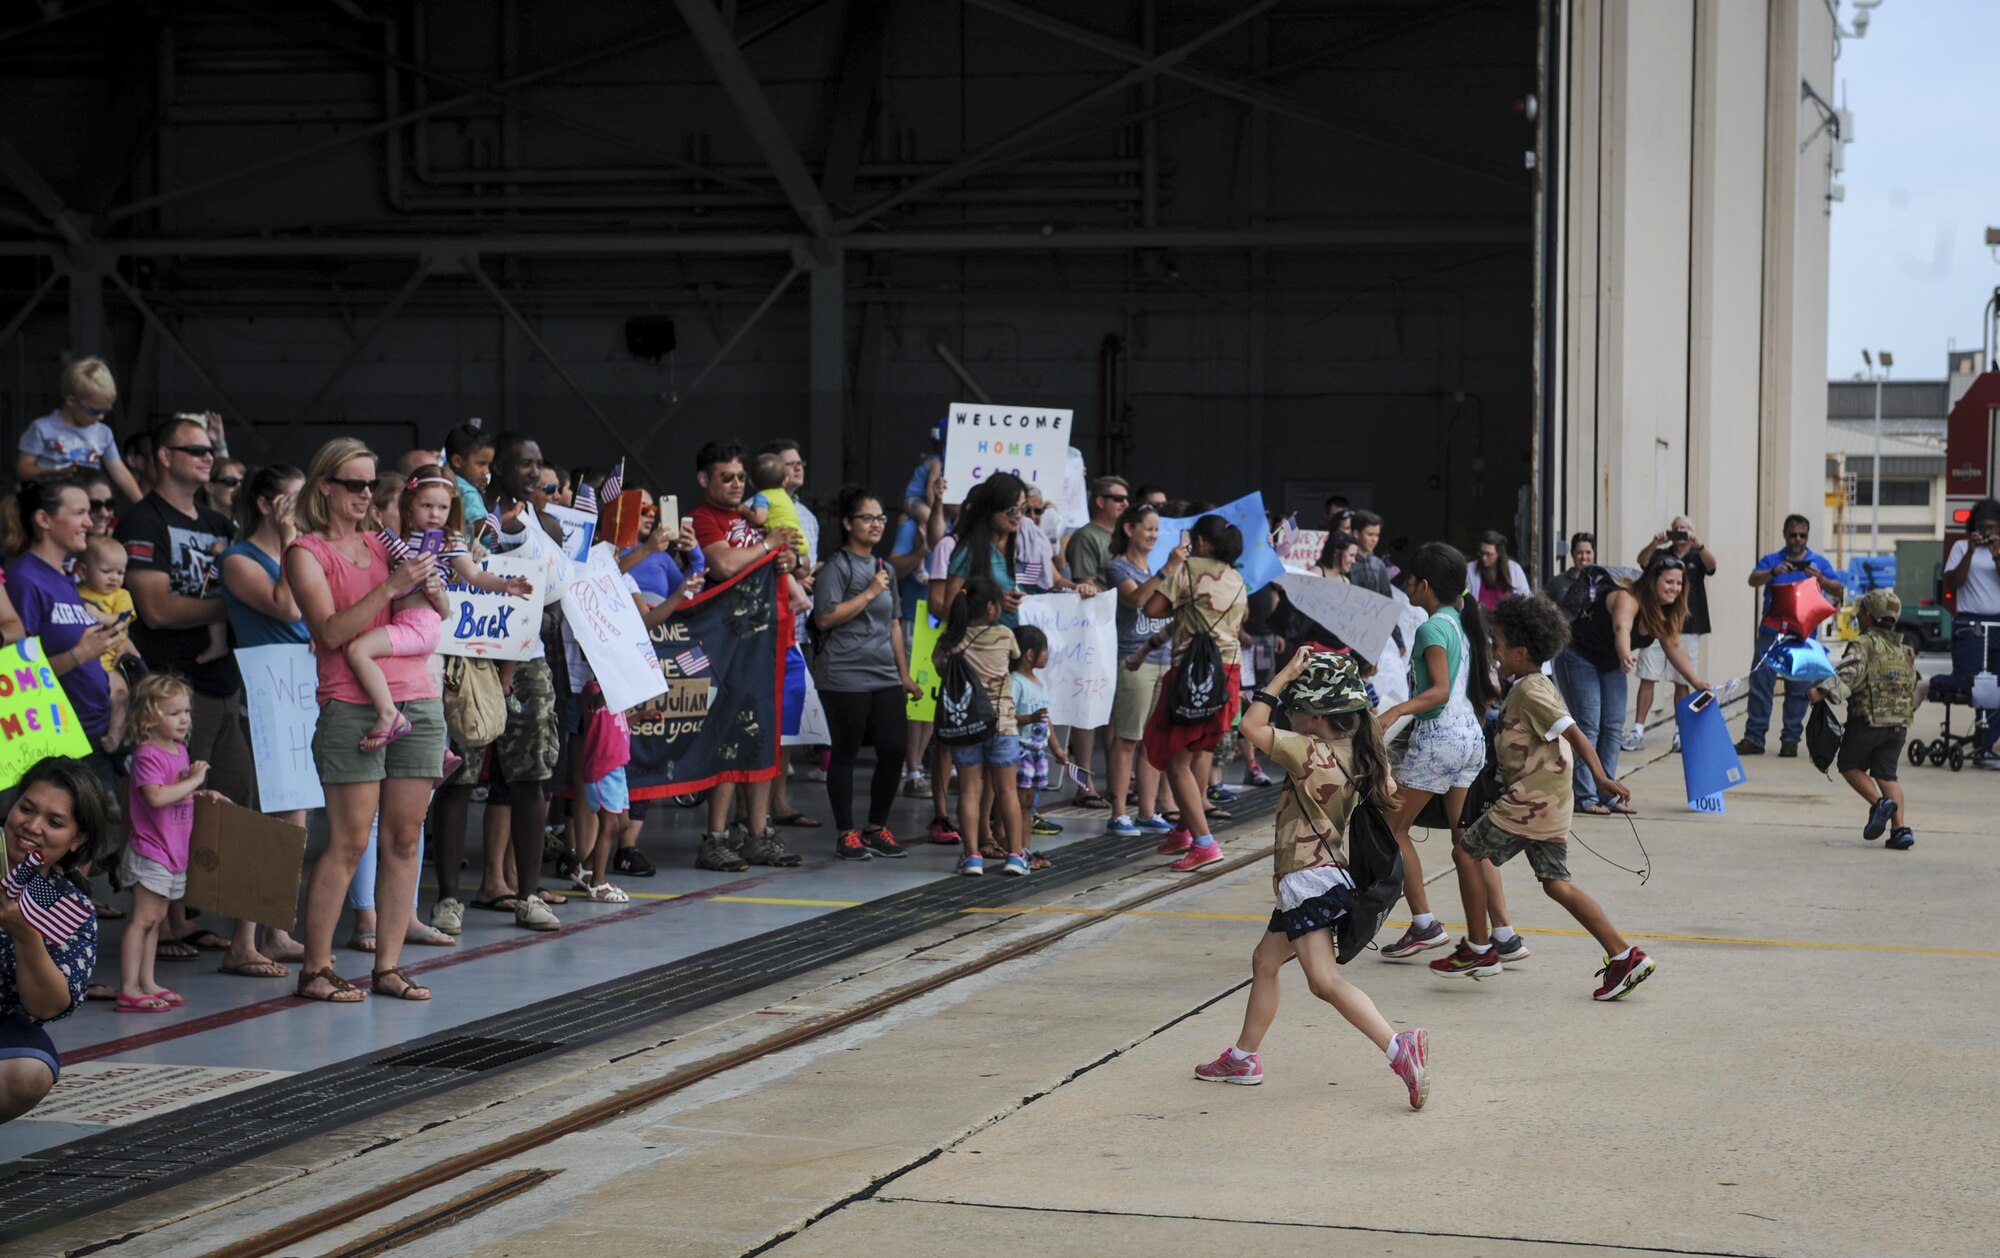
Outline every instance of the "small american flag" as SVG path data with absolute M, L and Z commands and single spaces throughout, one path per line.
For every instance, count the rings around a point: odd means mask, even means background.
M 681 652 L 674 657 L 676 665 L 683 676 L 692 676 L 706 673 L 711 667 L 709 659 L 698 646 Z
M 622 458 L 613 468 L 604 481 L 600 492 L 601 500 L 605 502 L 614 502 L 623 491 L 623 479 L 625 467 L 625 462 Z
M 36 877 L 43 860 L 39 852 L 30 852 L 22 863 L 0 880 L 0 891 L 9 899 L 18 900 L 23 917 L 51 944 L 61 944 L 91 919 L 92 911 L 81 898 L 65 891 L 54 880 Z
M 599 509 L 596 491 L 587 482 L 578 485 L 574 493 L 572 506 L 574 510 L 589 515 L 596 515 Z

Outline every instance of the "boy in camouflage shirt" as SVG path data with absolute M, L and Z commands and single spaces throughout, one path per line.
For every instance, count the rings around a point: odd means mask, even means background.
M 1898 595 L 1891 589 L 1876 589 L 1864 595 L 1859 604 L 1860 637 L 1850 644 L 1835 676 L 1823 682 L 1811 692 L 1814 701 L 1847 701 L 1848 716 L 1836 765 L 1843 777 L 1870 806 L 1862 833 L 1865 840 L 1877 839 L 1894 822 L 1886 848 L 1907 851 L 1916 841 L 1906 818 L 1904 794 L 1897 778 L 1909 724 L 1914 712 L 1917 678 L 1914 651 L 1902 641 L 1895 626 L 1902 607 Z
M 1430 963 L 1439 976 L 1480 978 L 1500 974 L 1505 966 L 1490 939 L 1487 884 L 1480 870 L 1485 861 L 1498 865 L 1522 853 L 1548 896 L 1573 916 L 1605 950 L 1594 1000 L 1619 1000 L 1657 969 L 1655 961 L 1621 936 L 1598 901 L 1573 883 L 1565 858 L 1574 808 L 1573 767 L 1579 760 L 1588 768 L 1600 791 L 1625 803 L 1631 791 L 1605 773 L 1593 747 L 1573 721 L 1554 682 L 1540 671 L 1542 664 L 1560 653 L 1568 641 L 1568 626 L 1562 613 L 1548 598 L 1515 595 L 1502 600 L 1490 617 L 1493 656 L 1504 683 L 1512 684 L 1501 707 L 1494 757 L 1506 790 L 1463 832 L 1452 848 L 1469 931 L 1452 955 Z

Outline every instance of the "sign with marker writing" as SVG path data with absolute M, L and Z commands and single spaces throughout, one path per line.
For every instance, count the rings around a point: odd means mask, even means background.
M 627 576 L 619 571 L 609 543 L 596 547 L 589 562 L 565 587 L 562 598 L 565 621 L 603 690 L 607 708 L 625 712 L 667 692 L 668 686 L 652 639 L 634 601 Z
M 1234 566 L 1244 578 L 1249 591 L 1255 593 L 1283 573 L 1283 564 L 1273 546 L 1261 492 L 1254 492 L 1203 514 L 1218 515 L 1238 528 L 1242 535 L 1243 553 Z M 1191 532 L 1201 516 L 1164 517 L 1159 517 L 1159 537 L 1148 557 L 1148 567 L 1153 573 L 1161 570 L 1185 533 Z
M 1281 533 L 1280 560 L 1289 567 L 1311 567 L 1317 565 L 1330 535 L 1327 530 L 1297 529 L 1287 535 Z
M 597 515 L 551 503 L 545 510 L 546 514 L 558 524 L 563 534 L 563 548 L 568 558 L 577 563 L 586 562 L 590 548 L 594 542 L 598 523 Z
M 319 709 L 316 696 L 317 674 L 312 647 L 302 643 L 243 648 L 235 653 L 244 686 L 244 696 L 256 766 L 260 807 L 268 814 L 324 807 L 324 793 L 312 751 Z
M 1073 414 L 1072 410 L 992 405 L 980 403 L 951 404 L 944 455 L 945 503 L 961 504 L 971 489 L 999 471 L 1010 473 L 1029 483 L 1039 484 L 1049 495 L 1060 495 L 1064 485 Z
M 1049 663 L 1038 675 L 1051 697 L 1051 724 L 1093 729 L 1109 721 L 1115 683 L 1115 669 L 1120 667 L 1116 637 L 1116 593 L 1107 592 L 1087 600 L 1072 592 L 1025 597 L 1020 610 L 1021 624 L 1038 626 L 1049 638 Z
M 38 638 L 27 638 L 0 650 L 0 790 L 15 785 L 37 761 L 52 754 L 81 758 L 89 755 L 93 747 L 45 656 Z
M 1286 572 L 1275 581 L 1299 612 L 1316 622 L 1369 661 L 1380 661 L 1403 612 L 1396 601 L 1349 582 L 1332 580 L 1323 576 Z
M 541 605 L 552 567 L 549 558 L 538 549 L 523 546 L 520 551 L 491 555 L 480 564 L 485 571 L 502 577 L 523 576 L 535 586 L 535 593 L 522 597 L 478 590 L 458 582 L 445 587 L 450 610 L 442 622 L 438 651 L 443 654 L 500 660 L 523 660 L 531 658 L 539 638 Z
M 909 721 L 934 722 L 938 692 L 939 674 L 933 657 L 943 627 L 929 615 L 927 601 L 919 600 L 916 605 L 908 658 L 912 677 L 922 689 L 920 697 L 906 700 L 906 716 Z

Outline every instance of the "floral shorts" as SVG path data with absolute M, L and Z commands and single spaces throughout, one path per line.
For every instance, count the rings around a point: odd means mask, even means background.
M 1459 717 L 1449 711 L 1430 721 L 1413 720 L 1406 737 L 1399 735 L 1391 749 L 1393 773 L 1398 785 L 1440 796 L 1451 789 L 1471 787 L 1485 766 L 1486 742 L 1475 720 Z

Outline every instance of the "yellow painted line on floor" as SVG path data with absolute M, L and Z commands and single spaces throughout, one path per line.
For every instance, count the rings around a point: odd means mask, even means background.
M 785 898 L 723 895 L 708 898 L 710 902 L 776 906 L 838 908 L 855 907 L 865 902 L 856 901 Z M 628 895 L 631 899 L 662 901 L 688 898 L 688 893 L 652 893 L 628 891 Z

